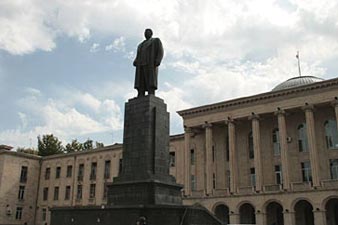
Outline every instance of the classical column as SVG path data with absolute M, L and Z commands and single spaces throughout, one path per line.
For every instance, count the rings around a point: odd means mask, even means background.
M 226 123 L 228 127 L 229 149 L 228 148 L 229 153 L 229 159 L 230 179 L 230 192 L 232 193 L 236 193 L 237 191 L 238 181 L 237 183 L 238 177 L 238 175 L 237 170 L 238 172 L 237 166 L 236 145 L 235 126 L 234 120 L 232 120 L 229 118 L 226 122 Z
M 206 194 L 209 195 L 212 193 L 213 186 L 212 185 L 213 180 L 212 161 L 212 125 L 206 122 L 203 126 L 205 129 L 205 147 L 206 161 L 205 165 L 206 185 Z
M 285 115 L 285 111 L 283 110 L 278 110 L 275 114 L 277 115 L 278 123 L 279 136 L 281 152 L 282 175 L 283 179 L 283 189 L 288 190 L 289 190 L 290 186 L 289 169 L 289 161 L 288 150 L 287 135 L 286 124 Z
M 262 182 L 263 178 L 262 167 L 261 156 L 260 137 L 260 131 L 259 116 L 255 114 L 252 114 L 249 118 L 252 122 L 253 145 L 254 149 L 254 163 L 255 167 L 256 185 L 256 191 L 261 191 L 262 189 Z
M 307 134 L 308 144 L 311 167 L 312 177 L 313 186 L 316 187 L 320 186 L 319 168 L 318 159 L 318 153 L 316 141 L 315 126 L 314 119 L 313 106 L 311 105 L 307 105 L 303 108 L 305 112 L 306 124 L 307 130 L 306 128 Z
M 191 132 L 192 134 L 191 128 L 187 127 L 185 127 L 184 140 L 185 140 L 184 157 L 184 194 L 187 196 L 191 195 L 191 181 L 190 160 L 190 146 Z
M 336 122 L 337 124 L 337 130 L 338 128 L 338 99 L 337 96 L 333 102 L 332 100 L 332 106 L 334 107 L 335 111 Z

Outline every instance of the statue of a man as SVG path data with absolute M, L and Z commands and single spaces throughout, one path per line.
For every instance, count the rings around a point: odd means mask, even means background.
M 144 33 L 146 39 L 138 45 L 137 54 L 133 64 L 136 68 L 134 88 L 138 90 L 138 97 L 144 96 L 146 91 L 150 94 L 155 94 L 155 90 L 157 89 L 158 66 L 159 66 L 163 57 L 163 53 L 164 53 L 162 44 L 159 38 L 152 38 L 153 33 L 151 29 L 146 29 Z

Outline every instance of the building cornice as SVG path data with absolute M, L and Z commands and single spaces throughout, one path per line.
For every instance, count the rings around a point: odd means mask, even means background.
M 33 159 L 37 160 L 42 159 L 42 157 L 37 155 L 25 153 L 13 151 L 5 150 L 0 150 L 0 155 L 9 155 L 19 157 Z
M 67 157 L 83 155 L 94 154 L 100 152 L 108 151 L 121 150 L 122 148 L 122 144 L 118 143 L 115 143 L 117 144 L 107 146 L 100 148 L 84 151 L 80 151 L 76 152 L 66 153 L 56 154 L 48 156 L 45 156 L 44 155 L 43 160 L 47 160 L 51 159 Z
M 189 116 L 194 116 L 207 113 L 214 112 L 222 111 L 228 108 L 230 108 L 248 105 L 254 103 L 258 103 L 261 101 L 273 100 L 274 98 L 278 98 L 288 96 L 295 94 L 302 93 L 325 88 L 329 88 L 334 86 L 338 86 L 338 78 L 328 80 L 298 87 L 283 90 L 267 92 L 251 96 L 244 97 L 230 100 L 212 104 L 197 107 L 179 111 L 177 112 L 180 116 L 184 117 Z

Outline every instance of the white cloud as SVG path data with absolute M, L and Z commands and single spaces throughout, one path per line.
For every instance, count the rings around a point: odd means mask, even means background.
M 121 37 L 117 38 L 110 44 L 105 47 L 106 52 L 107 51 L 109 51 L 113 50 L 115 52 L 119 51 L 124 52 L 125 50 L 125 39 L 124 37 Z
M 21 123 L 16 129 L 7 130 L 0 132 L 0 142 L 4 141 L 8 144 L 15 146 L 29 146 L 28 142 L 35 140 L 38 135 L 52 133 L 65 142 L 68 142 L 72 139 L 85 135 L 91 136 L 97 133 L 117 131 L 122 129 L 122 115 L 120 107 L 111 99 L 106 99 L 100 100 L 88 93 L 82 93 L 78 91 L 67 91 L 68 95 L 57 99 L 42 99 L 43 94 L 38 90 L 35 89 L 31 94 L 19 100 L 18 103 L 23 111 L 18 113 Z M 38 91 L 41 95 L 35 96 Z M 90 110 L 95 111 L 90 114 Z
M 94 53 L 99 51 L 100 44 L 96 43 L 93 43 L 90 49 L 90 52 Z

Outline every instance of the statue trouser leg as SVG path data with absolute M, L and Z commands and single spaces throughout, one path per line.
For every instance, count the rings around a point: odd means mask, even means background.
M 141 75 L 141 77 L 139 86 L 137 90 L 138 90 L 138 97 L 145 96 L 146 86 L 146 80 L 144 75 L 144 71 L 141 71 L 140 77 Z M 144 67 L 141 67 L 141 70 L 144 70 Z

